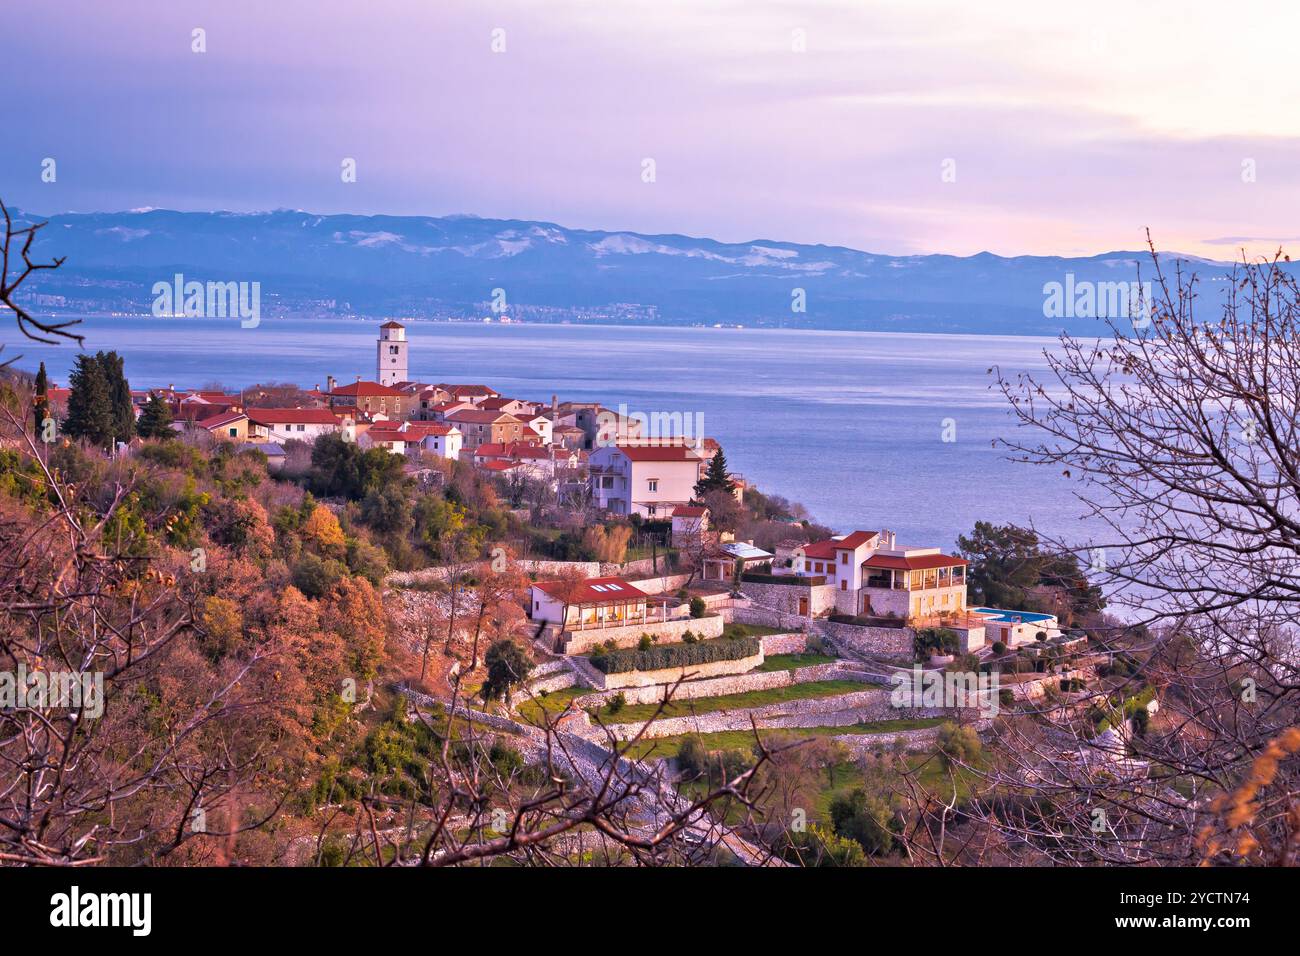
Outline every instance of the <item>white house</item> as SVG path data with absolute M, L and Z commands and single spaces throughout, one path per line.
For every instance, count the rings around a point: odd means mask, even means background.
M 671 516 L 676 507 L 689 504 L 699 478 L 702 459 L 684 442 L 663 443 L 630 443 L 599 447 L 590 455 L 590 478 L 594 502 L 598 508 L 624 515 L 635 513 L 651 518 Z
M 250 421 L 263 429 L 269 441 L 280 442 L 295 439 L 307 442 L 313 442 L 322 435 L 340 432 L 350 423 L 350 419 L 341 418 L 326 408 L 255 408 L 248 411 Z
M 566 629 L 606 626 L 622 626 L 646 620 L 647 595 L 634 585 L 619 577 L 601 577 L 572 582 L 560 581 L 537 582 L 530 588 L 529 617 L 535 621 L 544 621 L 559 625 Z
M 421 450 L 446 459 L 458 459 L 463 445 L 462 433 L 455 427 L 444 423 L 424 423 L 406 422 L 402 428 L 402 432 L 409 436 L 412 444 L 408 445 L 408 450 Z

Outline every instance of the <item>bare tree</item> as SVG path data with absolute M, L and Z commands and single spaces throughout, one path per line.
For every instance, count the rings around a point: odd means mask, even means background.
M 34 272 L 60 268 L 66 257 L 58 257 L 47 263 L 34 262 L 31 257 L 31 248 L 38 232 L 48 223 L 30 223 L 24 226 L 16 225 L 8 209 L 0 200 L 0 208 L 5 224 L 3 243 L 0 247 L 0 303 L 14 313 L 18 329 L 29 339 L 46 344 L 57 344 L 60 339 L 74 341 L 79 345 L 83 344 L 84 336 L 68 331 L 70 327 L 80 324 L 80 320 L 60 322 L 44 322 L 34 317 L 14 298 L 20 287 Z M 11 364 L 19 355 L 3 363 L 0 367 Z M 11 265 L 18 272 L 10 278 Z
M 1047 466 L 1074 480 L 1084 515 L 1105 532 L 1089 541 L 1053 542 L 1076 553 L 1127 618 L 1109 634 L 1093 634 L 1102 649 L 1125 665 L 1104 690 L 1108 704 L 1150 687 L 1162 706 L 1157 727 L 1130 734 L 1125 712 L 1118 714 L 1119 752 L 1108 759 L 1087 726 L 1059 725 L 1047 737 L 1020 720 L 1003 725 L 1004 752 L 1016 755 L 1002 770 L 1006 780 L 1031 781 L 1051 805 L 1005 802 L 985 813 L 1004 833 L 1074 862 L 1190 862 L 1202 855 L 1231 854 L 1239 843 L 1269 860 L 1290 859 L 1300 824 L 1293 797 L 1300 774 L 1291 754 L 1278 754 L 1265 789 L 1282 796 L 1283 811 L 1249 816 L 1249 840 L 1229 841 L 1213 801 L 1229 799 L 1296 724 L 1300 673 L 1295 624 L 1300 607 L 1300 293 L 1282 258 L 1238 265 L 1208 309 L 1196 275 L 1166 274 L 1153 248 L 1154 298 L 1132 324 L 1108 320 L 1110 338 L 1089 341 L 1063 336 L 1043 382 L 1028 375 L 997 378 L 1028 436 L 1008 443 L 1016 459 Z

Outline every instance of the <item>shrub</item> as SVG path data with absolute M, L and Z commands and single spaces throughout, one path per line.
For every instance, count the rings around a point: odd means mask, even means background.
M 886 800 L 868 793 L 862 788 L 856 788 L 851 793 L 836 796 L 830 805 L 830 814 L 834 831 L 837 835 L 854 840 L 870 854 L 887 854 L 894 846 L 894 812 Z
M 699 640 L 692 631 L 688 630 L 683 633 L 682 638 L 683 642 L 687 644 L 694 644 Z
M 1007 652 L 1007 645 L 1000 640 L 993 643 L 992 650 L 995 655 L 1002 656 Z
M 614 715 L 622 711 L 627 702 L 625 694 L 621 691 L 608 700 L 607 705 L 608 713 Z
M 754 637 L 687 642 L 679 644 L 657 645 L 648 650 L 634 649 L 620 649 L 597 655 L 593 653 L 589 659 L 593 666 L 605 674 L 624 673 L 636 670 L 644 671 L 676 667 L 684 667 L 728 660 L 738 660 L 758 654 L 761 647 L 761 641 Z
M 999 702 L 1002 707 L 1010 707 L 1014 705 L 1015 698 L 1012 690 L 1003 688 L 999 692 Z
M 937 741 L 937 747 L 944 765 L 950 768 L 959 763 L 970 764 L 981 752 L 981 744 L 977 734 L 973 728 L 960 726 L 950 723 L 945 723 L 940 726 Z
M 917 660 L 923 661 L 931 655 L 953 655 L 959 650 L 959 638 L 955 631 L 947 628 L 936 628 L 932 627 L 919 630 L 915 635 L 913 645 Z
M 640 638 L 638 644 L 639 650 L 644 651 L 649 650 L 653 645 L 653 640 L 649 634 L 643 634 Z
M 695 619 L 702 618 L 705 614 L 707 610 L 707 606 L 703 598 L 697 595 L 691 598 L 690 603 L 690 616 Z

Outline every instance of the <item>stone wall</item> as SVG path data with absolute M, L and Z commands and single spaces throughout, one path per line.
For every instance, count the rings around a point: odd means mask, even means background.
M 630 579 L 631 583 L 646 594 L 654 594 L 673 593 L 685 586 L 692 576 L 688 573 L 684 574 L 662 575 L 657 577 Z
M 734 605 L 721 611 L 729 622 L 748 624 L 771 627 L 787 628 L 793 631 L 802 630 L 809 625 L 809 620 L 796 614 L 789 614 L 756 605 Z
M 739 659 L 715 661 L 678 667 L 643 671 L 636 670 L 602 675 L 602 681 L 596 686 L 613 691 L 623 688 L 631 690 L 640 689 L 651 692 L 647 700 L 658 700 L 662 695 L 663 686 L 684 679 L 683 687 L 693 686 L 696 682 L 723 675 L 742 675 L 761 665 L 764 657 L 760 650 L 759 654 Z
M 790 671 L 773 671 L 749 673 L 737 672 L 730 676 L 709 677 L 700 673 L 701 679 L 685 680 L 673 690 L 672 700 L 680 700 L 716 696 L 723 696 L 796 684 L 837 679 L 866 679 L 863 675 L 845 670 L 839 661 Z M 608 690 L 581 697 L 574 703 L 581 708 L 601 706 L 618 693 L 622 693 L 627 704 L 655 703 L 662 700 L 669 682 L 660 682 L 656 685 L 630 687 L 620 690 Z M 687 673 L 698 674 L 699 670 L 687 668 Z M 665 671 L 642 672 L 660 674 Z
M 565 653 L 570 655 L 584 653 L 597 646 L 612 640 L 617 647 L 635 647 L 643 634 L 657 635 L 660 643 L 680 642 L 683 634 L 688 631 L 702 638 L 720 637 L 724 627 L 724 619 L 719 614 L 696 619 L 690 618 L 617 627 L 597 628 L 569 632 L 565 644 Z
M 800 632 L 781 633 L 761 636 L 762 647 L 765 655 L 770 656 L 780 654 L 797 654 L 807 652 L 807 634 Z
M 835 589 L 829 585 L 780 584 L 741 581 L 741 592 L 756 605 L 785 614 L 799 615 L 799 598 L 807 598 L 809 614 L 814 617 L 834 609 Z
M 770 729 L 824 726 L 844 726 L 873 721 L 944 716 L 949 712 L 932 708 L 897 708 L 892 705 L 889 691 L 869 690 L 830 697 L 794 700 L 753 708 L 722 711 L 657 720 L 645 728 L 644 737 L 654 738 L 692 733 L 709 733 L 749 729 L 752 723 L 760 728 Z M 642 723 L 608 724 L 606 728 L 620 739 L 630 739 L 642 731 Z
M 913 646 L 914 630 L 907 628 L 870 627 L 819 620 L 812 624 L 814 631 L 825 636 L 834 644 L 864 656 L 890 658 L 909 661 L 913 658 Z

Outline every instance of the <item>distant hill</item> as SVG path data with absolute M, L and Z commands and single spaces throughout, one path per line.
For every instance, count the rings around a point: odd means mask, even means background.
M 1112 252 L 1088 258 L 920 255 L 889 257 L 842 247 L 763 240 L 730 244 L 703 238 L 570 229 L 552 223 L 460 217 L 321 215 L 285 210 L 264 213 L 182 212 L 152 209 L 113 213 L 53 215 L 36 248 L 42 257 L 67 256 L 63 269 L 38 274 L 27 290 L 45 296 L 34 304 L 60 311 L 149 311 L 152 285 L 178 273 L 202 281 L 261 281 L 263 310 L 278 308 L 309 314 L 378 315 L 437 318 L 487 316 L 494 289 L 505 289 L 507 313 L 525 320 L 710 324 L 933 332 L 1052 334 L 1062 328 L 1085 333 L 1100 329 L 1097 320 L 1044 317 L 1044 283 L 1065 281 L 1118 282 L 1152 275 L 1146 252 Z M 1221 286 L 1228 264 L 1181 256 L 1184 267 Z M 806 312 L 791 311 L 796 288 L 806 290 Z

